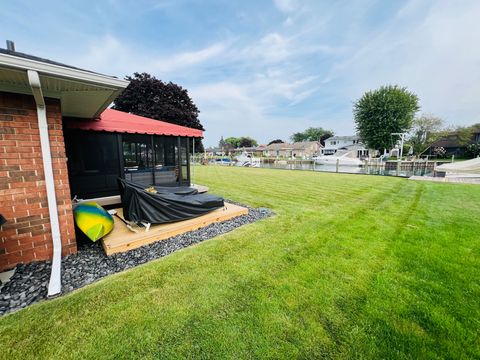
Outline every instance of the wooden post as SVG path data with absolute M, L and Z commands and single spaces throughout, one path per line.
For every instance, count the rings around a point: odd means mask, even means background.
M 400 172 L 401 160 L 397 160 L 396 172 L 396 176 L 399 176 Z
M 337 157 L 336 164 L 336 173 L 340 172 L 339 171 L 339 160 Z

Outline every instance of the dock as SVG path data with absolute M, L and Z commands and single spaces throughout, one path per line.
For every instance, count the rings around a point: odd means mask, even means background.
M 211 224 L 228 220 L 239 216 L 248 214 L 248 209 L 240 206 L 225 202 L 225 206 L 222 208 L 192 219 L 166 224 L 152 225 L 148 231 L 140 227 L 137 229 L 138 233 L 132 232 L 126 226 L 118 217 L 114 216 L 114 228 L 109 234 L 102 239 L 102 245 L 107 256 L 117 253 L 124 252 L 146 245 L 205 227 Z M 123 209 L 116 209 L 118 215 L 123 218 Z

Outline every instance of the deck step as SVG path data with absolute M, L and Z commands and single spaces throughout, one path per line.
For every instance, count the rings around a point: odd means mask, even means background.
M 202 228 L 214 223 L 228 220 L 239 216 L 248 214 L 248 209 L 240 206 L 229 203 L 225 203 L 225 207 L 213 211 L 207 214 L 191 219 L 168 224 L 152 225 L 147 233 L 142 228 L 139 233 L 135 233 L 129 230 L 123 222 L 115 216 L 114 219 L 115 222 L 113 231 L 102 239 L 102 243 L 104 250 L 107 255 L 124 252 L 146 245 L 188 232 Z M 121 208 L 116 210 L 119 216 L 123 218 L 123 212 Z

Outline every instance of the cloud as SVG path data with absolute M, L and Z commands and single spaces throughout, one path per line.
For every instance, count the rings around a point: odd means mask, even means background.
M 435 2 L 433 6 L 423 7 L 411 0 L 397 14 L 386 28 L 371 39 L 365 39 L 351 57 L 335 67 L 331 73 L 337 86 L 343 83 L 342 89 L 352 98 L 357 98 L 365 91 L 386 84 L 398 84 L 407 87 L 419 95 L 424 112 L 432 112 L 445 118 L 449 121 L 466 122 L 472 123 L 480 120 L 478 109 L 478 95 L 480 91 L 480 74 L 478 70 L 480 62 L 480 48 L 472 46 L 480 37 L 480 29 L 477 25 L 480 3 L 475 1 L 469 2 L 469 6 L 443 1 Z M 419 19 L 418 12 L 423 15 Z
M 295 0 L 274 0 L 274 3 L 278 10 L 279 10 L 284 13 L 290 13 L 297 9 L 298 5 L 297 1 Z
M 207 144 L 214 146 L 221 136 L 252 136 L 261 142 L 267 142 L 276 136 L 287 140 L 292 133 L 292 127 L 298 132 L 312 124 L 311 119 L 297 115 L 293 116 L 273 114 L 272 110 L 277 102 L 274 95 L 265 92 L 265 87 L 269 82 L 256 81 L 249 83 L 218 82 L 191 88 L 189 92 L 201 110 L 200 119 L 206 126 L 206 134 Z M 292 88 L 301 84 L 291 84 Z M 291 100 L 295 100 L 297 95 L 293 95 Z M 259 95 L 263 89 L 264 96 Z
M 127 46 L 115 37 L 109 34 L 104 35 L 104 36 L 92 38 L 86 49 L 81 56 L 76 57 L 77 54 L 71 54 L 76 58 L 69 61 L 69 63 L 76 64 L 81 67 L 110 75 L 129 74 L 125 70 L 129 69 L 136 63 L 142 63 L 141 59 L 135 60 Z
M 18 13 L 13 9 L 5 8 L 7 16 L 0 28 L 5 33 L 16 31 L 23 50 L 36 54 L 95 71 L 122 77 L 137 71 L 146 71 L 163 80 L 176 82 L 187 89 L 201 111 L 201 119 L 207 129 L 207 143 L 216 143 L 220 135 L 250 135 L 263 142 L 275 137 L 284 137 L 307 126 L 324 126 L 344 135 L 353 132 L 352 103 L 366 91 L 388 83 L 403 85 L 419 95 L 423 111 L 433 113 L 452 123 L 467 124 L 480 121 L 477 98 L 480 91 L 480 48 L 475 45 L 480 36 L 477 18 L 480 13 L 480 2 L 473 0 L 465 0 L 460 3 L 438 0 L 387 2 L 376 0 L 354 0 L 347 2 L 332 2 L 276 0 L 267 5 L 254 2 L 220 4 L 209 1 L 194 10 L 203 11 L 202 16 L 192 16 L 192 2 L 159 0 L 150 5 L 156 9 L 131 17 L 133 2 L 115 8 L 115 18 L 102 19 L 103 28 L 92 22 L 85 28 L 50 22 L 49 33 L 57 33 L 58 28 L 68 28 L 68 38 L 45 42 L 44 46 L 26 42 L 35 25 L 25 23 L 18 31 L 17 18 L 7 15 Z M 86 23 L 69 17 L 69 7 L 62 7 L 61 15 L 56 17 L 72 24 Z M 83 17 L 88 19 L 99 13 L 107 13 L 101 4 Z M 127 20 L 132 28 L 127 30 L 119 26 Z M 157 38 L 158 32 L 166 35 L 160 44 Z M 52 12 L 56 5 L 49 5 Z
M 221 42 L 212 44 L 198 50 L 180 52 L 171 54 L 156 50 L 137 49 L 131 44 L 122 41 L 109 33 L 100 37 L 92 37 L 82 56 L 76 58 L 71 62 L 83 67 L 108 74 L 130 74 L 136 71 L 142 71 L 154 73 L 158 75 L 169 75 L 186 68 L 193 69 L 197 66 L 205 63 L 212 59 L 221 55 L 227 47 L 227 42 Z
M 187 67 L 192 66 L 203 63 L 215 57 L 219 56 L 224 52 L 227 47 L 225 43 L 216 43 L 202 49 L 194 51 L 189 51 L 176 54 L 172 56 L 165 56 L 162 60 L 158 60 L 154 65 L 155 69 L 161 73 L 167 73 L 175 71 Z

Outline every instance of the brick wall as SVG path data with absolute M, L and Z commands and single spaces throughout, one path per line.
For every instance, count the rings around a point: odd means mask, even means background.
M 53 250 L 42 158 L 36 108 L 33 96 L 0 92 L 0 213 L 7 219 L 7 223 L 0 227 L 0 271 L 14 267 L 18 263 L 26 263 L 38 260 L 52 259 Z M 76 245 L 64 143 L 60 102 L 54 99 L 47 99 L 47 117 L 49 128 L 49 134 L 62 243 L 64 255 L 76 252 Z

